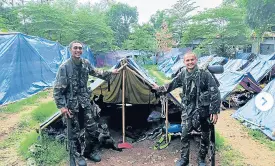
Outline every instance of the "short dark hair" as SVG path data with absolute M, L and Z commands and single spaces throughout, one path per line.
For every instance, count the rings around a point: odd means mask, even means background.
M 75 43 L 80 43 L 82 46 L 83 48 L 84 44 L 83 43 L 77 40 L 72 41 L 69 45 L 69 48 L 72 49 L 72 45 Z

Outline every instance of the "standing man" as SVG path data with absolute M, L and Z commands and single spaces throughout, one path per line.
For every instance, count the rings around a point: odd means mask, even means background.
M 187 52 L 184 57 L 184 63 L 187 68 L 180 73 L 169 83 L 165 85 L 161 86 L 153 85 L 155 90 L 160 93 L 166 93 L 170 92 L 176 88 L 182 87 L 182 100 L 183 108 L 181 117 L 182 123 L 182 133 L 181 137 L 182 147 L 181 158 L 176 162 L 176 166 L 185 166 L 189 164 L 190 142 L 188 137 L 188 133 L 195 129 L 201 128 L 201 136 L 200 147 L 198 157 L 198 166 L 205 166 L 205 159 L 208 151 L 209 141 L 209 135 L 210 123 L 216 124 L 220 110 L 220 106 L 221 100 L 219 91 L 216 83 L 213 77 L 209 71 L 198 68 L 197 63 L 197 59 L 196 55 L 192 52 Z
M 101 161 L 101 159 L 95 148 L 97 144 L 99 144 L 100 137 L 104 136 L 103 130 L 99 128 L 99 124 L 95 120 L 94 116 L 95 114 L 92 106 L 90 100 L 90 95 L 88 91 L 87 84 L 89 76 L 90 75 L 106 80 L 110 80 L 112 72 L 115 74 L 119 72 L 116 69 L 111 72 L 103 71 L 99 71 L 92 66 L 88 60 L 81 58 L 83 48 L 83 44 L 78 41 L 72 41 L 69 46 L 71 54 L 71 58 L 65 61 L 59 68 L 54 86 L 53 95 L 57 107 L 61 112 L 65 118 L 70 118 L 71 121 L 73 142 L 73 154 L 80 151 L 80 155 L 83 156 L 84 155 L 91 160 L 97 162 Z

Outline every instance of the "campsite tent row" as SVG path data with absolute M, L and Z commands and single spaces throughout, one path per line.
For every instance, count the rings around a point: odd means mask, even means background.
M 69 58 L 70 56 L 68 47 L 63 46 L 57 42 L 50 41 L 42 38 L 31 36 L 26 35 L 21 33 L 2 33 L 0 36 L 0 62 L 1 66 L 0 75 L 0 105 L 19 100 L 30 96 L 48 87 L 51 87 L 55 78 L 56 73 L 60 64 L 65 60 Z M 94 62 L 91 50 L 85 46 L 83 56 L 84 57 L 94 63 Z

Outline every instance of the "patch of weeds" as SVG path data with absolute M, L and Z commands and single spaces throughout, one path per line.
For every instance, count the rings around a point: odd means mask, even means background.
M 19 150 L 20 154 L 25 158 L 27 158 L 31 156 L 31 155 L 28 149 L 29 149 L 30 146 L 36 142 L 37 142 L 37 141 L 39 134 L 33 131 L 33 132 L 30 133 L 25 136 L 23 141 L 20 143 Z
M 249 135 L 255 140 L 256 140 L 262 144 L 270 149 L 270 150 L 275 151 L 275 142 L 269 139 L 265 134 L 260 131 L 255 129 L 251 129 L 247 128 L 248 132 Z
M 10 134 L 8 138 L 3 141 L 0 142 L 0 149 L 3 148 L 5 148 L 10 147 L 14 145 L 19 141 L 20 141 L 21 138 L 22 140 L 22 135 L 23 131 L 21 130 L 15 129 L 17 130 L 15 130 Z
M 35 109 L 32 111 L 31 115 L 33 120 L 38 121 L 40 123 L 44 121 L 48 118 L 55 113 L 56 113 L 57 109 L 57 108 L 54 102 L 53 101 L 49 101 L 51 102 L 41 104 Z
M 25 99 L 23 99 L 19 101 L 9 104 L 3 107 L 2 108 L 2 112 L 11 113 L 15 113 L 20 111 L 25 106 L 36 105 L 40 104 L 37 101 L 41 98 L 45 98 L 47 95 L 48 97 L 49 91 L 43 91 L 41 92 L 40 92 L 32 96 Z
M 219 151 L 223 148 L 225 144 L 225 140 L 219 133 L 215 132 L 215 142 L 216 150 Z
M 67 154 L 65 143 L 59 142 L 46 135 L 44 135 L 38 139 L 38 134 L 34 133 L 30 133 L 22 143 L 21 142 L 20 149 L 20 153 L 26 158 L 33 158 L 36 162 L 37 165 L 57 165 L 61 162 L 68 157 L 68 152 Z
M 216 131 L 215 133 L 216 149 L 219 152 L 221 160 L 221 165 L 229 165 L 240 166 L 244 165 L 242 159 L 241 154 L 237 151 L 233 149 L 232 148 L 232 147 L 227 144 L 225 139 Z

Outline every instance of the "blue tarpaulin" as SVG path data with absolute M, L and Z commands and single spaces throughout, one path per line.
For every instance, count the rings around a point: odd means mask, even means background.
M 227 71 L 225 70 L 235 71 L 240 70 L 240 69 L 245 67 L 248 63 L 248 62 L 247 60 L 237 59 L 230 59 L 232 60 L 228 60 L 228 61 L 224 66 L 224 70 Z
M 6 33 L 4 34 L 0 34 L 0 62 L 1 66 L 0 75 L 0 105 L 19 100 L 30 96 L 48 87 L 52 86 L 55 79 L 56 73 L 61 63 L 66 59 L 70 57 L 66 48 L 57 42 L 50 41 L 42 38 L 31 36 L 19 33 Z M 91 55 L 91 51 L 85 49 L 83 57 L 87 58 L 93 63 L 94 61 Z
M 261 89 L 250 73 L 246 73 L 233 71 L 225 71 L 224 73 L 215 75 L 218 80 L 220 84 L 219 88 L 222 100 L 225 100 L 230 93 L 239 85 L 240 85 L 245 89 L 250 91 L 259 92 L 261 91 Z
M 267 60 L 269 61 L 262 60 L 258 60 L 256 59 L 241 71 L 246 72 L 250 72 L 254 79 L 258 82 L 260 82 L 266 75 L 267 74 L 271 71 L 272 71 L 272 69 L 275 65 L 275 60 Z
M 11 35 L 6 36 L 5 34 L 0 36 L 3 42 L 3 38 L 7 40 L 0 44 L 0 62 L 1 66 L 0 77 L 0 105 L 10 102 L 25 98 L 42 90 L 47 87 L 51 87 L 55 78 L 55 72 L 62 60 L 61 47 L 58 43 L 50 41 L 40 38 L 32 37 L 19 33 Z
M 273 140 L 275 140 L 275 135 L 271 133 L 275 132 L 275 104 L 270 110 L 266 111 L 262 111 L 257 108 L 255 104 L 255 98 L 257 97 L 255 97 L 252 99 L 242 107 L 237 110 L 232 116 L 233 117 L 237 119 L 244 120 L 246 123 L 255 128 L 257 128 L 267 135 L 267 136 Z M 266 92 L 272 95 L 274 100 L 275 98 L 275 79 L 274 79 L 269 83 L 268 83 L 264 89 L 263 88 L 262 92 Z

